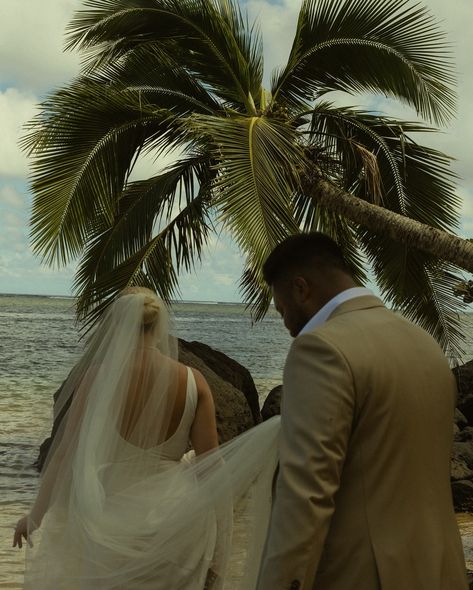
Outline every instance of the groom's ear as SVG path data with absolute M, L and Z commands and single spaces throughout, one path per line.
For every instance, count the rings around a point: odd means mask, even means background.
M 311 290 L 310 286 L 308 282 L 304 277 L 300 276 L 293 277 L 292 287 L 293 295 L 294 299 L 297 303 L 302 304 L 306 302 L 310 298 Z

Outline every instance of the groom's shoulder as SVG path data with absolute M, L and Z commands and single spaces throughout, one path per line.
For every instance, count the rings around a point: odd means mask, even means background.
M 416 339 L 435 340 L 423 328 L 405 318 L 399 313 L 384 306 L 379 299 L 379 305 L 370 307 L 349 309 L 342 310 L 330 317 L 325 323 L 314 328 L 297 337 L 294 344 L 299 341 L 298 347 L 303 343 L 299 340 L 308 338 L 304 346 L 310 346 L 311 341 L 337 348 L 343 351 L 348 349 L 365 350 L 384 342 L 396 340 L 400 342 L 414 338 Z
M 299 334 L 293 341 L 289 351 L 288 358 L 302 356 L 306 355 L 310 356 L 324 354 L 328 352 L 337 356 L 343 353 L 344 346 L 343 345 L 344 339 L 338 330 L 334 330 L 327 323 L 310 330 Z

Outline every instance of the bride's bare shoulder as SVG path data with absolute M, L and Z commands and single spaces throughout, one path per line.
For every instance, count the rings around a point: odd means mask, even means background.
M 202 373 L 196 368 L 190 367 L 195 379 L 197 390 L 199 397 L 204 397 L 208 396 L 212 397 L 210 387 L 206 379 Z
M 211 392 L 210 387 L 207 381 L 202 372 L 195 368 L 184 364 L 178 361 L 170 361 L 175 363 L 178 368 L 180 378 L 184 379 L 184 378 L 189 368 L 190 369 L 194 377 L 196 384 L 197 390 L 199 397 L 209 395 L 211 396 Z

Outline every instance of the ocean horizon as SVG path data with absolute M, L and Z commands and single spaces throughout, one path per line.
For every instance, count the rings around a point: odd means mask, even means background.
M 72 295 L 58 294 L 49 294 L 27 293 L 5 292 L 0 292 L 0 297 L 26 297 L 43 298 L 41 297 L 56 299 L 76 300 L 76 296 Z M 194 303 L 198 304 L 227 305 L 241 305 L 246 307 L 249 304 L 239 301 L 200 300 L 184 299 L 171 300 L 171 304 L 189 303 L 190 304 Z

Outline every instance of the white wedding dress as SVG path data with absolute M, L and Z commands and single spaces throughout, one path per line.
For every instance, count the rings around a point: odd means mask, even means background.
M 197 457 L 189 450 L 189 437 L 197 406 L 197 389 L 192 371 L 187 369 L 187 386 L 184 410 L 178 428 L 166 439 L 174 368 L 167 325 L 161 316 L 156 338 L 156 352 L 143 345 L 141 325 L 142 296 L 118 298 L 95 334 L 81 362 L 70 377 L 57 410 L 74 395 L 61 433 L 49 456 L 38 496 L 30 515 L 32 534 L 33 547 L 28 549 L 24 590 L 221 590 L 250 590 L 255 587 L 270 513 L 272 480 L 277 463 L 278 418 L 265 422 L 215 450 Z M 130 387 L 134 385 L 137 362 L 141 370 L 137 401 L 130 407 Z

